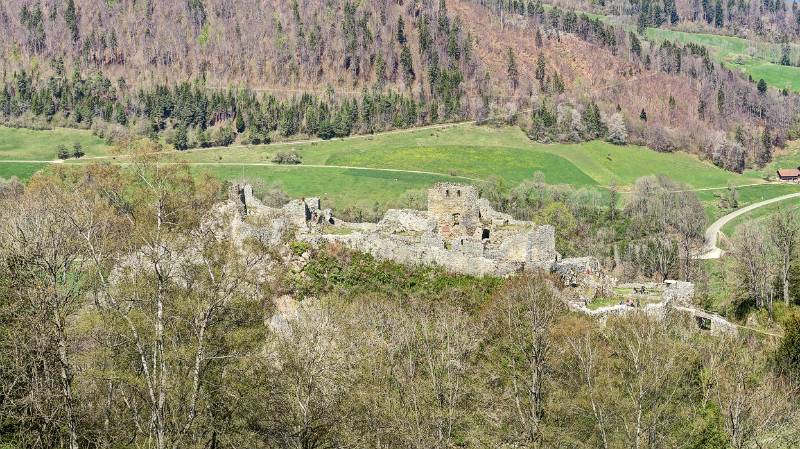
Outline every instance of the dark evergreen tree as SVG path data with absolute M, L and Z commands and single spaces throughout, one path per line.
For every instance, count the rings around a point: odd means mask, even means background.
M 758 81 L 757 88 L 758 92 L 763 95 L 766 94 L 767 90 L 767 86 L 766 82 L 763 78 Z
M 67 3 L 65 11 L 65 20 L 73 42 L 77 42 L 79 39 L 79 29 L 77 12 L 75 7 L 74 0 L 67 0 Z
M 237 113 L 236 116 L 235 123 L 236 131 L 241 134 L 245 131 L 245 122 L 242 113 Z
M 176 128 L 174 140 L 174 146 L 176 150 L 181 151 L 188 149 L 187 129 L 185 125 L 181 123 Z
M 517 66 L 516 57 L 513 50 L 509 47 L 507 50 L 507 72 L 511 86 L 512 90 L 516 90 L 519 82 L 519 75 Z
M 716 0 L 714 12 L 714 23 L 715 27 L 719 28 L 723 27 L 724 23 L 724 15 L 723 8 L 721 0 Z
M 399 17 L 398 19 L 396 36 L 398 42 L 401 46 L 405 46 L 407 42 L 407 38 L 405 32 L 405 25 L 402 17 Z
M 629 34 L 630 46 L 631 52 L 638 57 L 641 57 L 641 43 L 639 39 L 635 33 L 631 31 Z

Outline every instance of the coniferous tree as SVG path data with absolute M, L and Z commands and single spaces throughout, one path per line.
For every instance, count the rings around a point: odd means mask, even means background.
M 182 123 L 177 126 L 174 141 L 174 146 L 176 150 L 181 151 L 188 149 L 187 129 L 185 125 Z M 202 140 L 198 136 L 198 141 Z M 204 135 L 201 130 L 200 134 Z
M 641 44 L 639 39 L 635 33 L 630 31 L 629 35 L 631 52 L 638 57 L 641 57 Z
M 67 3 L 65 13 L 65 20 L 69 31 L 72 38 L 73 42 L 77 42 L 79 38 L 78 18 L 77 13 L 74 2 L 74 0 L 67 0 Z
M 723 27 L 724 23 L 724 14 L 721 0 L 717 0 L 715 4 L 714 17 L 714 23 L 715 27 L 719 28 Z
M 398 19 L 396 36 L 398 42 L 401 46 L 405 46 L 407 42 L 407 38 L 405 32 L 405 25 L 402 17 L 399 17 Z
M 759 93 L 763 95 L 766 94 L 767 90 L 767 86 L 766 82 L 763 78 L 758 81 L 757 88 Z
M 780 64 L 786 66 L 790 66 L 791 64 L 790 53 L 790 48 L 788 42 L 785 42 L 782 46 Z
M 507 51 L 507 71 L 508 75 L 511 85 L 512 90 L 516 90 L 519 81 L 519 77 L 515 54 L 514 54 L 513 50 L 509 47 Z
M 236 131 L 241 134 L 245 131 L 245 124 L 244 120 L 243 115 L 242 113 L 238 113 L 237 112 L 235 121 Z
M 540 86 L 543 86 L 545 77 L 546 64 L 545 59 L 542 53 L 540 53 L 537 59 L 536 65 L 534 73 L 534 77 L 540 82 Z

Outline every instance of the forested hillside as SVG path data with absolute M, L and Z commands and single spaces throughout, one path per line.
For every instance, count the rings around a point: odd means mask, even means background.
M 324 138 L 453 120 L 497 118 L 521 125 L 535 141 L 574 141 L 602 138 L 618 144 L 640 143 L 659 151 L 685 150 L 700 153 L 726 169 L 736 172 L 771 161 L 773 148 L 798 135 L 798 96 L 747 79 L 713 61 L 705 47 L 694 44 L 648 42 L 636 32 L 592 17 L 530 1 L 307 1 L 251 3 L 240 1 L 191 1 L 183 3 L 15 0 L 6 3 L 0 11 L 0 29 L 8 38 L 0 46 L 4 83 L 0 98 L 0 115 L 7 124 L 30 127 L 66 126 L 93 127 L 97 134 L 113 141 L 130 133 L 162 138 L 179 150 L 197 146 L 261 143 L 295 135 L 316 135 Z

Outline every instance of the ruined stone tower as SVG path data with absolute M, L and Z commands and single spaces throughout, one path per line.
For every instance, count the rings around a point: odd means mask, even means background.
M 448 238 L 464 236 L 473 236 L 480 225 L 480 214 L 477 190 L 472 186 L 447 183 L 438 183 L 432 188 L 428 190 L 428 214 L 437 223 L 439 235 Z

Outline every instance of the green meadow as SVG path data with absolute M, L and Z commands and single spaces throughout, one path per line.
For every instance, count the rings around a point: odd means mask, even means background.
M 530 141 L 520 129 L 513 127 L 494 128 L 469 124 L 462 124 L 440 129 L 424 129 L 405 132 L 318 142 L 199 150 L 168 154 L 167 160 L 184 160 L 194 163 L 215 164 L 269 164 L 274 154 L 280 151 L 295 151 L 303 157 L 303 165 L 295 169 L 302 170 L 304 166 L 356 167 L 427 172 L 441 175 L 471 178 L 474 183 L 497 176 L 512 186 L 532 177 L 537 172 L 543 173 L 548 183 L 606 187 L 614 182 L 623 187 L 632 185 L 639 177 L 656 174 L 668 176 L 693 188 L 723 187 L 731 183 L 741 185 L 761 182 L 758 173 L 732 174 L 687 153 L 658 153 L 642 147 L 632 146 L 621 147 L 598 141 L 576 144 L 541 144 Z
M 629 190 L 637 178 L 649 175 L 665 175 L 694 189 L 713 189 L 698 192 L 712 218 L 725 213 L 717 208 L 718 197 L 727 185 L 738 185 L 741 205 L 799 190 L 800 186 L 764 184 L 764 172 L 773 169 L 753 170 L 740 175 L 727 172 L 691 154 L 679 152 L 667 154 L 636 146 L 616 146 L 600 141 L 577 144 L 542 144 L 531 142 L 521 130 L 515 127 L 497 127 L 457 124 L 333 140 L 278 143 L 269 145 L 200 149 L 183 152 L 166 151 L 160 156 L 161 162 L 186 162 L 198 173 L 208 173 L 227 180 L 250 180 L 263 185 L 280 184 L 290 196 L 320 196 L 329 207 L 342 208 L 352 205 L 367 206 L 393 204 L 406 192 L 424 190 L 436 182 L 445 181 L 478 184 L 491 178 L 501 179 L 507 186 L 514 186 L 540 172 L 548 183 L 605 189 L 615 182 L 622 191 Z M 108 147 L 87 131 L 72 130 L 34 131 L 0 128 L 0 177 L 17 176 L 24 180 L 48 164 L 36 161 L 47 160 L 59 141 L 80 141 L 88 155 L 80 160 L 70 159 L 65 164 L 84 164 L 96 161 L 119 163 L 127 160 L 125 156 L 107 157 Z M 294 151 L 302 156 L 303 163 L 295 166 L 275 165 L 271 161 L 278 151 Z M 791 150 L 774 164 L 786 164 L 800 157 Z
M 104 141 L 85 130 L 59 128 L 51 130 L 32 130 L 20 128 L 10 128 L 0 126 L 0 160 L 35 161 L 51 161 L 57 159 L 57 146 L 64 144 L 71 152 L 75 143 L 79 143 L 86 157 L 107 155 L 108 146 Z

